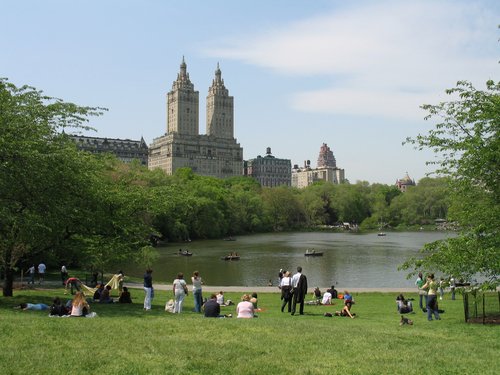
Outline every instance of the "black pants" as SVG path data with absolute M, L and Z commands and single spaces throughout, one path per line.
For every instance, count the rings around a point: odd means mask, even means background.
M 304 311 L 304 297 L 302 296 L 298 296 L 298 292 L 296 288 L 294 290 L 292 306 L 292 312 L 291 310 L 292 315 L 295 314 L 296 310 L 296 306 L 298 302 L 299 304 L 299 314 L 302 315 L 303 315 Z M 298 301 L 300 298 L 300 302 Z

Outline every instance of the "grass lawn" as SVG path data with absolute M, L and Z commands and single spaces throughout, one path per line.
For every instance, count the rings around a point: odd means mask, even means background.
M 500 326 L 464 324 L 462 298 L 450 301 L 448 295 L 440 304 L 440 308 L 445 310 L 441 321 L 428 322 L 423 312 L 406 315 L 414 321 L 414 326 L 400 326 L 395 304 L 396 293 L 354 293 L 356 318 L 324 317 L 324 312 L 332 312 L 341 308 L 341 301 L 334 306 L 306 306 L 304 316 L 293 316 L 280 312 L 280 294 L 259 294 L 259 307 L 265 308 L 256 319 L 206 319 L 192 312 L 193 302 L 191 293 L 185 301 L 184 311 L 180 316 L 164 312 L 165 301 L 173 297 L 171 292 L 156 291 L 152 311 L 143 312 L 143 291 L 132 289 L 133 305 L 91 305 L 92 310 L 99 315 L 95 318 L 49 318 L 47 312 L 13 310 L 13 306 L 22 302 L 49 303 L 54 296 L 64 297 L 62 289 L 16 290 L 12 298 L 0 297 L 0 374 L 337 374 L 498 374 L 500 370 Z M 226 298 L 238 302 L 242 293 L 225 293 Z M 235 313 L 235 306 L 223 307 L 222 313 Z M 418 306 L 417 295 L 406 295 L 415 299 L 414 303 Z

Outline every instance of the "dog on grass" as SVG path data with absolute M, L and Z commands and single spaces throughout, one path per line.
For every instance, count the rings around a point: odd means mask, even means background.
M 411 325 L 413 325 L 413 321 L 412 320 L 407 318 L 402 315 L 401 314 L 401 319 L 399 324 L 401 325 L 401 326 L 406 324 Z

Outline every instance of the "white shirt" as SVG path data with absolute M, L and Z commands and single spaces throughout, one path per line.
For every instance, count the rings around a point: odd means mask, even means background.
M 61 273 L 66 273 L 67 271 L 66 267 L 63 265 L 61 268 Z
M 331 304 L 332 296 L 330 292 L 325 292 L 323 296 L 322 303 L 322 304 L 326 305 L 324 304 Z
M 297 273 L 293 275 L 292 280 L 292 284 L 293 288 L 297 288 L 297 287 L 301 273 L 297 272 Z
M 38 266 L 38 272 L 42 274 L 45 273 L 46 268 L 45 264 L 41 263 Z
M 193 289 L 193 291 L 201 290 L 202 288 L 202 281 L 201 277 L 195 278 L 196 277 L 192 277 Z
M 217 298 L 217 303 L 220 305 L 224 305 L 224 296 L 223 294 L 219 294 L 215 297 Z
M 291 278 L 289 277 L 283 277 L 280 282 L 280 287 L 289 286 L 291 286 Z

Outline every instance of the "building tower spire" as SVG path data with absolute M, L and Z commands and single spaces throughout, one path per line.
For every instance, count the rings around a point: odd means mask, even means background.
M 191 82 L 187 70 L 187 65 L 183 56 L 179 72 L 176 81 L 173 82 L 172 89 L 167 95 L 167 133 L 174 133 L 194 135 L 199 135 L 199 92 L 194 90 L 194 86 Z
M 234 98 L 230 96 L 227 88 L 225 87 L 221 72 L 219 63 L 217 63 L 217 67 L 215 71 L 215 77 L 212 81 L 212 85 L 209 88 L 206 103 L 207 108 L 206 109 L 207 118 L 206 123 L 207 131 L 207 135 L 227 139 L 234 139 Z

